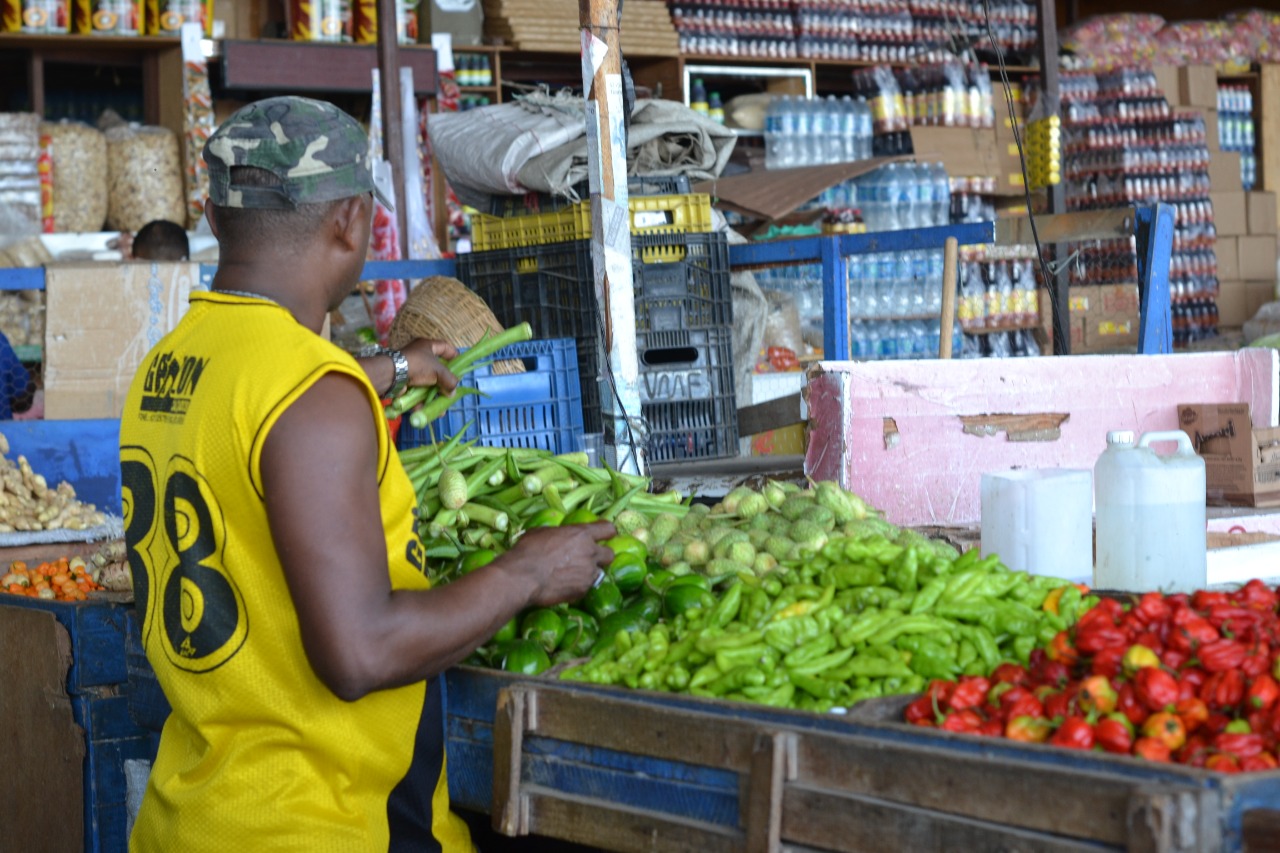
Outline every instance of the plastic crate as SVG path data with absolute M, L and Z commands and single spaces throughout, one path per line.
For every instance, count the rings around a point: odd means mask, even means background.
M 171 710 L 168 700 L 164 695 L 154 671 L 142 647 L 139 623 L 136 612 L 130 612 L 126 645 L 126 662 L 128 678 L 128 711 L 135 724 L 150 733 L 160 733 Z
M 643 416 L 649 429 L 648 454 L 653 463 L 736 456 L 738 441 L 731 326 L 708 328 L 650 332 L 636 335 L 640 364 L 639 387 Z
M 687 329 L 696 327 L 727 326 L 733 322 L 727 238 L 722 233 L 697 234 L 652 234 L 637 239 L 633 245 L 633 280 L 637 332 Z
M 424 429 L 413 429 L 406 418 L 401 421 L 399 447 L 406 449 L 445 439 L 465 430 L 464 440 L 478 439 L 481 444 L 489 446 L 539 448 L 561 453 L 574 451 L 583 428 L 582 394 L 576 344 L 572 339 L 538 340 L 513 345 L 500 350 L 493 360 L 521 360 L 526 368 L 524 373 L 494 374 L 491 364 L 485 364 L 462 379 L 461 384 L 478 389 L 482 396 L 470 395 L 459 399 L 445 415 Z
M 471 239 L 475 252 L 589 239 L 592 232 L 592 210 L 590 201 L 583 201 L 557 210 L 505 217 L 474 215 L 471 219 Z M 636 235 L 659 233 L 689 233 L 708 232 L 711 227 L 710 196 L 702 194 L 635 196 L 629 198 L 631 232 Z
M 529 193 L 516 196 L 491 196 L 489 215 L 499 217 L 520 216 L 564 209 L 576 203 L 565 196 L 542 193 Z M 629 195 L 667 195 L 691 193 L 691 186 L 687 175 L 672 176 L 633 176 L 628 179 Z M 582 182 L 574 187 L 576 196 L 581 200 L 590 196 L 589 182 Z
M 587 240 L 543 246 L 529 246 L 503 250 L 463 254 L 457 258 L 457 276 L 487 303 L 500 323 L 508 326 L 527 321 L 538 339 L 571 338 L 576 342 L 578 370 L 581 387 L 582 422 L 586 432 L 601 432 L 599 384 L 599 323 L 594 296 L 590 245 Z

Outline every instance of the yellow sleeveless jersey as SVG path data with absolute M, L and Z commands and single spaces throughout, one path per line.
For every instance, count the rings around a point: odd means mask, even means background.
M 352 357 L 302 326 L 284 308 L 267 301 L 214 292 L 193 294 L 188 315 L 147 356 L 129 390 L 121 422 L 121 465 L 126 537 L 145 651 L 174 710 L 165 726 L 130 846 L 135 853 L 258 851 L 472 851 L 465 824 L 449 811 L 444 756 L 444 716 L 438 680 L 376 692 L 350 704 L 337 698 L 314 674 L 302 646 L 299 623 L 267 523 L 259 465 L 263 442 L 283 411 L 326 373 L 346 373 L 365 386 L 378 437 L 379 492 L 392 588 L 426 588 L 422 546 L 413 529 L 414 491 L 390 443 L 376 392 Z

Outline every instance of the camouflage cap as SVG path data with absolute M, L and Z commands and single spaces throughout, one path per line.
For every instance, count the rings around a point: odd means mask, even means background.
M 354 118 L 328 102 L 294 96 L 283 96 L 257 101 L 238 110 L 216 130 L 204 147 L 203 156 L 209 168 L 211 201 L 220 207 L 266 209 L 293 209 L 302 204 L 334 201 L 372 191 L 385 206 L 391 207 L 384 193 L 377 187 L 370 160 L 368 136 Z M 238 166 L 256 167 L 273 173 L 281 180 L 280 186 L 238 186 L 232 183 L 231 168 Z

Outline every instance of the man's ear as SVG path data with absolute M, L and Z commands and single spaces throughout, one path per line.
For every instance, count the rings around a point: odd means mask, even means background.
M 369 198 L 366 194 L 341 200 L 336 206 L 332 220 L 335 236 L 346 251 L 357 251 L 363 256 L 368 248 L 359 246 L 363 225 L 370 218 Z
M 204 207 L 204 217 L 208 223 L 211 231 L 215 239 L 220 239 L 219 229 L 214 211 L 214 205 L 207 197 Z

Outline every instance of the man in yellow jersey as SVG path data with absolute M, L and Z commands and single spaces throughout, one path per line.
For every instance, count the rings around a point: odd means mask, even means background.
M 318 335 L 326 315 L 353 289 L 366 256 L 375 190 L 364 132 L 351 117 L 326 103 L 288 96 L 257 102 L 237 111 L 210 139 L 204 151 L 211 183 L 207 216 L 221 247 L 212 292 L 192 294 L 188 315 L 147 356 L 127 396 L 121 424 L 121 461 L 126 537 L 144 646 L 172 708 L 130 843 L 136 853 L 471 850 L 466 826 L 449 812 L 439 674 L 471 652 L 521 609 L 573 600 L 585 593 L 613 555 L 598 543 L 614 533 L 607 523 L 529 532 L 502 558 L 446 587 L 430 590 L 412 515 L 416 496 L 391 444 L 378 398 L 403 384 L 456 384 L 437 359 L 454 353 L 440 342 L 416 341 L 402 352 L 359 362 Z

